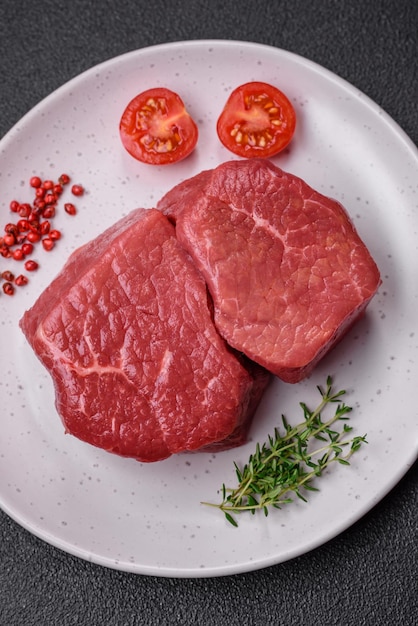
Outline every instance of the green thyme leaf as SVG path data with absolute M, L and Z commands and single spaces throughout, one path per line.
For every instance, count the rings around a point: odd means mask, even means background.
M 347 435 L 353 430 L 347 423 L 348 415 L 353 409 L 340 401 L 346 390 L 332 391 L 332 377 L 328 376 L 325 388 L 317 386 L 322 399 L 314 411 L 310 410 L 304 402 L 300 403 L 304 418 L 303 422 L 295 426 L 291 426 L 285 416 L 281 416 L 283 433 L 276 427 L 273 435 L 268 435 L 268 441 L 261 445 L 257 443 L 255 451 L 249 458 L 248 463 L 241 467 L 234 463 L 238 484 L 235 488 L 222 487 L 222 501 L 219 505 L 204 501 L 203 504 L 221 509 L 227 521 L 235 527 L 239 526 L 234 515 L 244 512 L 254 513 L 260 509 L 267 517 L 270 507 L 279 509 L 284 505 L 292 502 L 291 493 L 306 503 L 304 492 L 319 490 L 311 482 L 321 476 L 326 468 L 335 462 L 344 465 L 350 465 L 349 458 L 360 449 L 361 445 L 367 443 L 365 435 L 347 439 Z M 322 415 L 328 405 L 338 403 L 332 417 L 323 420 Z

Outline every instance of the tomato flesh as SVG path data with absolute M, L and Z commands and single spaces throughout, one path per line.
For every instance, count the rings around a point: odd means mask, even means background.
M 163 165 L 177 162 L 185 158 L 192 152 L 196 145 L 198 137 L 198 128 L 194 121 L 187 111 L 183 102 L 179 95 L 165 88 L 153 88 L 139 94 L 130 101 L 122 115 L 119 127 L 121 140 L 124 147 L 134 158 L 145 163 L 157 165 Z
M 283 150 L 290 142 L 294 134 L 296 123 L 296 116 L 294 108 L 289 100 L 280 90 L 273 86 L 262 82 L 250 82 L 238 87 L 231 93 L 217 122 L 217 131 L 219 139 L 227 149 L 239 156 L 248 158 L 257 157 L 271 157 Z

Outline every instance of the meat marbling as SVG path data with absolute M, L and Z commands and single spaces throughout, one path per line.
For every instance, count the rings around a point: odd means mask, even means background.
M 228 343 L 287 382 L 297 382 L 309 374 L 315 365 L 362 314 L 380 284 L 380 275 L 376 265 L 341 204 L 317 192 L 299 178 L 283 171 L 267 161 L 255 159 L 227 162 L 181 183 L 166 194 L 157 207 L 175 223 L 177 238 L 192 257 L 205 279 L 214 302 L 214 319 L 218 330 Z
M 68 432 L 83 440 L 117 454 L 148 462 L 164 459 L 174 453 L 199 449 L 216 450 L 243 444 L 250 421 L 269 379 L 267 372 L 233 352 L 216 331 L 204 280 L 185 251 L 176 240 L 174 228 L 162 213 L 154 209 L 138 209 L 122 219 L 94 240 L 74 252 L 62 270 L 22 319 L 20 325 L 38 357 L 50 372 L 54 381 L 57 409 Z

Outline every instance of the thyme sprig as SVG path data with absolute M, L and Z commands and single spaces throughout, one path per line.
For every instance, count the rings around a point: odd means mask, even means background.
M 246 511 L 254 514 L 258 510 L 262 510 L 267 517 L 270 507 L 280 509 L 283 505 L 293 501 L 292 494 L 306 502 L 305 491 L 319 491 L 312 483 L 326 468 L 335 462 L 349 466 L 349 458 L 366 442 L 366 435 L 347 438 L 352 429 L 348 424 L 348 415 L 353 409 L 340 400 L 346 390 L 334 392 L 332 388 L 332 377 L 328 376 L 325 389 L 319 386 L 317 388 L 321 395 L 321 402 L 312 412 L 304 402 L 299 403 L 304 415 L 304 421 L 295 426 L 291 426 L 282 414 L 283 435 L 276 427 L 273 436 L 268 436 L 268 441 L 261 446 L 257 444 L 256 449 L 242 469 L 234 462 L 238 484 L 237 488 L 227 488 L 223 483 L 222 490 L 222 502 L 218 504 L 203 501 L 203 504 L 219 508 L 225 514 L 226 520 L 234 526 L 239 526 L 234 515 Z M 334 403 L 338 403 L 333 416 L 325 420 L 323 414 L 325 408 Z

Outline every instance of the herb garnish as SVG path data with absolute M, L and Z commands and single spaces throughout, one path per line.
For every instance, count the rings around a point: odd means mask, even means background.
M 269 436 L 268 441 L 261 446 L 257 443 L 255 453 L 250 456 L 247 464 L 241 469 L 234 463 L 239 486 L 233 489 L 222 486 L 222 501 L 219 505 L 203 501 L 203 504 L 219 508 L 233 526 L 239 526 L 233 515 L 246 511 L 253 514 L 258 510 L 262 510 L 267 517 L 270 507 L 281 509 L 282 505 L 293 501 L 289 494 L 293 493 L 303 501 L 307 501 L 302 491 L 319 491 L 311 482 L 321 475 L 324 469 L 334 462 L 349 466 L 349 458 L 366 442 L 366 435 L 346 439 L 352 428 L 348 424 L 348 413 L 353 409 L 340 401 L 346 390 L 332 391 L 332 377 L 328 376 L 325 390 L 318 385 L 322 400 L 315 410 L 311 411 L 304 403 L 300 403 L 305 420 L 296 426 L 290 425 L 282 414 L 284 434 L 280 434 L 279 429 L 275 429 L 274 436 Z M 339 403 L 332 418 L 323 421 L 322 414 L 325 408 L 332 403 Z M 336 423 L 341 421 L 345 422 L 341 429 Z

